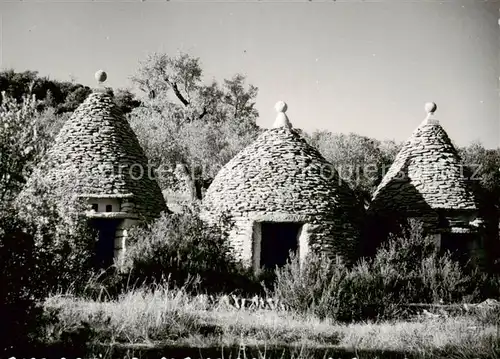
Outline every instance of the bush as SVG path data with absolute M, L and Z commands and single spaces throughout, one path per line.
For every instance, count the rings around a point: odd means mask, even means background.
M 22 267 L 31 271 L 30 278 L 31 284 L 29 288 L 37 298 L 41 298 L 55 291 L 64 291 L 71 287 L 75 290 L 81 289 L 93 272 L 93 261 L 95 241 L 95 231 L 89 226 L 84 213 L 85 204 L 77 199 L 70 197 L 67 193 L 75 193 L 67 188 L 56 188 L 42 176 L 37 170 L 30 179 L 29 186 L 19 195 L 11 209 L 7 219 L 15 219 L 18 224 L 16 230 L 21 231 L 27 236 L 31 237 L 32 242 L 29 256 L 34 268 Z
M 297 313 L 316 316 L 322 319 L 329 318 L 346 322 L 386 316 L 387 308 L 391 308 L 395 298 L 387 300 L 390 293 L 386 293 L 389 284 L 385 285 L 382 273 L 374 271 L 370 262 L 362 260 L 350 269 L 339 257 L 332 259 L 323 254 L 311 253 L 301 266 L 297 257 L 293 256 L 284 267 L 276 269 L 276 280 L 271 291 L 276 298 Z
M 183 214 L 165 214 L 149 226 L 144 228 L 137 227 L 131 231 L 131 245 L 125 255 L 124 264 L 119 269 L 125 273 L 129 272 L 128 281 L 138 283 L 159 283 L 168 279 L 169 283 L 180 287 L 190 281 L 192 290 L 202 290 L 211 292 L 234 291 L 256 291 L 258 286 L 248 271 L 244 269 L 233 259 L 227 237 L 222 230 L 214 227 L 208 227 L 195 212 Z
M 2 334 L 0 341 L 0 348 L 9 350 L 14 353 L 30 348 L 46 339 L 47 333 L 43 332 L 49 321 L 55 320 L 53 315 L 45 315 L 37 303 L 53 292 L 70 290 L 77 292 L 83 290 L 87 279 L 92 273 L 92 258 L 94 241 L 93 232 L 88 227 L 82 213 L 82 206 L 68 197 L 66 190 L 56 191 L 40 177 L 33 176 L 31 180 L 31 186 L 23 191 L 12 205 L 4 207 L 0 213 L 0 311 Z
M 26 224 L 18 219 L 14 210 L 10 209 L 0 213 L 0 313 L 1 319 L 0 324 L 0 351 L 7 357 L 13 354 L 17 355 L 21 352 L 29 349 L 43 341 L 45 337 L 44 328 L 50 323 L 55 321 L 54 316 L 46 315 L 37 300 L 41 298 L 47 293 L 46 280 L 39 281 L 44 275 L 51 276 L 54 281 L 56 273 L 45 273 L 45 267 L 36 252 L 35 240 L 32 234 L 26 232 Z
M 452 259 L 450 253 L 439 254 L 431 239 L 423 236 L 422 226 L 415 222 L 410 222 L 408 227 L 402 229 L 400 237 L 393 237 L 379 249 L 373 259 L 363 259 L 350 268 L 338 259 L 332 259 L 320 254 L 311 254 L 304 264 L 300 267 L 298 258 L 294 257 L 282 268 L 276 270 L 276 280 L 272 292 L 276 298 L 297 312 L 304 314 L 313 314 L 322 318 L 328 317 L 341 321 L 356 321 L 368 319 L 390 319 L 400 315 L 404 304 L 417 303 L 459 302 L 477 299 L 478 295 L 477 274 L 467 275 L 456 261 Z
M 422 224 L 416 221 L 410 221 L 403 226 L 400 236 L 393 236 L 379 248 L 373 261 L 373 269 L 383 273 L 385 277 L 390 278 L 395 285 L 394 289 L 404 303 L 450 303 L 474 300 L 477 296 L 477 281 L 479 273 L 467 273 L 458 261 L 454 260 L 450 252 L 439 253 L 432 238 L 424 235 Z
M 311 253 L 303 264 L 300 263 L 300 259 L 295 255 L 291 256 L 289 262 L 284 267 L 276 269 L 275 274 L 275 280 L 272 291 L 277 298 L 293 310 L 300 313 L 309 314 L 314 314 L 322 318 L 333 315 L 337 312 L 340 305 L 340 287 L 344 282 L 349 272 L 347 268 L 339 257 L 335 260 L 330 260 L 327 256 L 313 253 Z
M 23 267 L 32 269 L 34 267 L 30 260 L 31 259 L 30 252 L 33 248 L 33 238 L 18 230 L 18 224 L 14 218 L 10 218 L 3 215 L 0 219 L 1 236 L 0 245 L 0 269 L 2 274 L 0 282 L 0 310 L 2 334 L 0 341 L 0 349 L 5 350 L 15 348 L 20 345 L 22 341 L 27 341 L 30 335 L 29 330 L 34 327 L 37 316 L 36 304 L 28 289 L 30 285 L 30 271 L 25 270 L 21 270 Z
M 57 116 L 52 108 L 42 111 L 36 110 L 40 102 L 33 97 L 25 96 L 20 104 L 14 99 L 2 92 L 0 99 L 0 197 L 0 209 L 11 203 L 19 193 L 36 165 L 48 149 L 67 116 Z

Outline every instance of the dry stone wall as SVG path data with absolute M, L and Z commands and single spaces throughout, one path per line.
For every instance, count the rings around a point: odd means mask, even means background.
M 138 139 L 121 112 L 107 93 L 94 92 L 90 95 L 65 124 L 56 138 L 55 144 L 49 151 L 42 165 L 43 170 L 52 181 L 58 185 L 70 188 L 78 194 L 101 196 L 111 195 L 117 198 L 127 198 L 126 204 L 122 203 L 124 209 L 134 209 L 140 217 L 147 219 L 157 216 L 160 212 L 167 209 L 161 191 L 148 166 L 148 161 L 139 144 Z
M 453 211 L 464 212 L 476 211 L 476 205 L 473 193 L 466 181 L 465 175 L 457 152 L 445 131 L 437 121 L 431 119 L 423 122 L 414 132 L 402 149 L 375 192 L 369 210 L 370 214 L 379 215 L 386 213 L 403 213 L 412 217 L 420 217 L 431 226 L 437 226 L 439 221 L 440 213 L 444 211 L 448 214 Z
M 356 200 L 352 191 L 345 182 L 341 180 L 331 164 L 314 148 L 308 144 L 295 130 L 283 127 L 268 130 L 261 134 L 256 141 L 233 158 L 218 174 L 207 191 L 203 204 L 204 216 L 213 219 L 222 214 L 228 215 L 234 223 L 231 235 L 233 245 L 241 257 L 247 257 L 252 247 L 252 223 L 257 220 L 271 220 L 280 221 L 280 215 L 288 216 L 295 215 L 298 222 L 311 224 L 310 229 L 311 247 L 318 247 L 325 251 L 341 255 L 347 259 L 355 257 L 359 238 L 358 223 L 361 214 L 356 204 Z

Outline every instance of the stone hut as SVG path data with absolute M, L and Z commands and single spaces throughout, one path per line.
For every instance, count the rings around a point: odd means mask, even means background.
M 235 256 L 247 266 L 257 271 L 264 267 L 268 268 L 284 264 L 291 250 L 297 252 L 302 260 L 311 249 L 318 249 L 331 255 L 339 255 L 349 262 L 357 256 L 359 234 L 358 227 L 361 211 L 351 189 L 339 176 L 333 166 L 293 128 L 286 115 L 287 105 L 283 102 L 277 102 L 276 107 L 278 115 L 273 127 L 265 131 L 250 145 L 239 153 L 221 169 L 207 190 L 203 203 L 202 215 L 209 221 L 214 221 L 221 215 L 225 215 L 230 221 L 229 237 Z
M 90 210 L 86 214 L 98 230 L 97 253 L 103 266 L 111 265 L 114 259 L 120 258 L 126 246 L 127 228 L 142 221 L 151 220 L 167 209 L 163 196 L 137 138 L 120 110 L 115 104 L 112 98 L 102 87 L 95 89 L 66 122 L 58 134 L 41 167 L 48 180 L 59 188 L 68 188 L 76 196 L 88 201 Z M 102 83 L 106 78 L 106 73 L 98 72 L 95 77 Z
M 434 237 L 438 246 L 442 248 L 469 254 L 481 246 L 477 230 L 479 222 L 476 200 L 471 187 L 467 180 L 467 174 L 458 154 L 446 132 L 434 115 L 437 108 L 436 103 L 427 103 L 425 107 L 428 116 L 416 129 L 404 145 L 374 193 L 368 212 L 372 229 L 376 228 L 375 232 L 367 234 L 365 249 L 371 253 L 398 220 L 413 218 L 422 222 L 426 232 Z

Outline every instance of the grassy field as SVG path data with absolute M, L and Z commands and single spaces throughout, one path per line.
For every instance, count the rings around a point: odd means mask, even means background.
M 474 358 L 500 358 L 500 339 L 497 326 L 473 316 L 460 316 L 444 318 L 423 318 L 410 321 L 395 321 L 343 324 L 328 320 L 320 320 L 312 316 L 303 317 L 284 310 L 260 310 L 236 309 L 223 304 L 211 305 L 187 294 L 182 290 L 173 290 L 160 287 L 154 290 L 136 289 L 122 295 L 118 300 L 98 301 L 60 295 L 49 297 L 44 304 L 45 312 L 55 312 L 60 322 L 47 327 L 48 338 L 59 338 L 66 333 L 75 333 L 85 327 L 93 329 L 86 339 L 90 342 L 141 347 L 177 346 L 196 348 L 244 346 L 283 346 L 292 345 L 310 348 L 328 347 L 355 352 L 378 351 L 393 351 L 424 357 L 440 355 L 447 357 Z

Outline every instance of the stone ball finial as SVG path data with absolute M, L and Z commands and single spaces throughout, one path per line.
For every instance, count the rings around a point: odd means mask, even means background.
M 280 128 L 282 127 L 290 129 L 292 128 L 292 126 L 286 115 L 287 105 L 284 101 L 279 101 L 275 104 L 275 108 L 278 113 L 275 121 L 273 125 L 273 128 Z
M 432 102 L 429 102 L 425 104 L 425 109 L 426 113 L 431 114 L 435 113 L 437 109 L 437 107 L 436 103 Z
M 107 77 L 107 76 L 106 72 L 102 70 L 98 70 L 95 74 L 95 79 L 100 83 L 106 81 Z
M 275 104 L 275 108 L 278 113 L 285 113 L 287 110 L 287 104 L 283 101 L 279 101 Z

